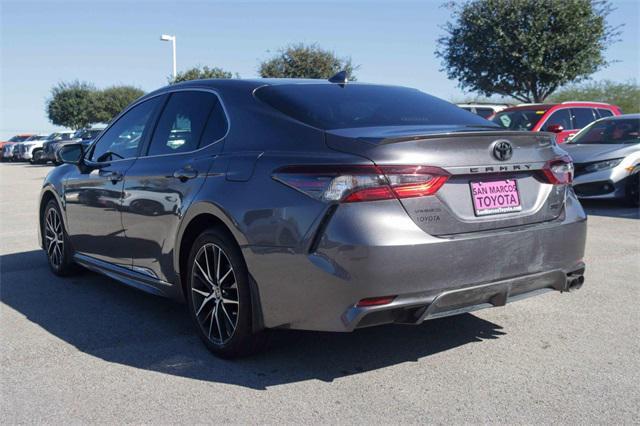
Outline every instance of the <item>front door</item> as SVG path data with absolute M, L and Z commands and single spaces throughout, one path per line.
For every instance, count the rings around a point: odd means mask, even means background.
M 227 129 L 227 120 L 219 99 L 213 92 L 191 90 L 172 93 L 159 117 L 154 133 L 143 154 L 126 173 L 124 187 L 124 196 L 122 205 L 124 229 L 132 251 L 133 269 L 167 282 L 175 282 L 173 256 L 180 219 L 205 181 L 207 173 L 216 157 L 221 151 L 222 141 Z
M 565 142 L 567 138 L 570 134 L 575 132 L 573 129 L 573 123 L 570 112 L 569 108 L 563 108 L 555 111 L 551 115 L 546 121 L 542 129 L 544 131 L 556 131 L 556 142 L 559 144 Z M 559 131 L 549 129 L 553 126 L 557 127 L 560 126 L 561 130 Z
M 156 97 L 135 106 L 128 111 L 103 133 L 87 154 L 83 163 L 64 183 L 64 195 L 69 235 L 72 247 L 76 252 L 123 266 L 131 267 L 131 253 L 127 244 L 122 224 L 121 209 L 122 205 L 124 178 L 127 172 L 135 162 L 140 148 L 151 126 L 156 111 L 161 102 L 162 97 Z

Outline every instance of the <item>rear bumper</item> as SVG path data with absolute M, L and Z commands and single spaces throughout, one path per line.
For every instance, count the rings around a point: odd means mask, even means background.
M 563 214 L 553 221 L 498 230 L 478 232 L 441 238 L 431 236 L 418 228 L 397 201 L 370 202 L 357 205 L 341 205 L 329 221 L 318 242 L 302 252 L 288 248 L 264 247 L 243 247 L 249 271 L 257 282 L 265 326 L 330 331 L 350 331 L 359 327 L 392 322 L 417 323 L 433 317 L 449 315 L 490 306 L 499 306 L 515 298 L 548 290 L 567 291 L 575 274 L 584 269 L 583 259 L 586 235 L 586 214 L 570 190 Z M 355 305 L 362 299 L 383 296 L 396 296 L 393 302 L 385 306 L 360 308 Z
M 503 306 L 507 303 L 555 290 L 562 292 L 579 289 L 584 281 L 584 263 L 580 262 L 568 274 L 561 270 L 557 270 L 522 276 L 490 283 L 443 291 L 436 294 L 427 293 L 400 296 L 391 303 L 383 306 L 362 307 L 354 306 L 348 309 L 342 316 L 342 320 L 347 330 L 388 323 L 419 324 L 426 320 L 436 318 L 455 315 L 490 307 Z

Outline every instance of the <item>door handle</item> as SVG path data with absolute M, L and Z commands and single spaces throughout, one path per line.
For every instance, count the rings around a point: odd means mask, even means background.
M 180 180 L 181 182 L 185 182 L 190 179 L 196 178 L 198 176 L 198 172 L 195 170 L 191 168 L 183 168 L 178 170 L 177 170 L 173 173 L 173 177 Z
M 123 174 L 116 171 L 100 171 L 98 175 L 110 181 L 115 184 L 117 182 L 121 181 L 123 178 Z

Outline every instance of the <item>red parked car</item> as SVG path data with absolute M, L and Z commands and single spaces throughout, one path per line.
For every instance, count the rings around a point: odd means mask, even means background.
M 505 109 L 492 116 L 490 120 L 510 130 L 543 131 L 556 133 L 556 143 L 563 143 L 581 129 L 597 119 L 621 115 L 620 109 L 616 106 L 604 103 L 594 102 L 583 102 L 572 101 L 556 104 L 525 104 Z
M 35 135 L 32 134 L 19 134 L 15 136 L 6 141 L 0 141 L 0 159 L 4 160 L 4 158 L 3 154 L 5 145 L 13 145 L 13 144 L 22 142 Z

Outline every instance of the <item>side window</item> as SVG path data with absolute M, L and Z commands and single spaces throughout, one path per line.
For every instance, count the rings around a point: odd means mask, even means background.
M 148 154 L 149 156 L 185 152 L 197 149 L 199 142 L 212 109 L 218 101 L 217 97 L 210 93 L 198 91 L 173 92 L 160 117 L 152 139 Z
M 600 109 L 600 108 L 597 110 L 601 118 L 613 116 L 613 112 L 607 109 Z
M 573 115 L 574 129 L 580 129 L 585 127 L 596 119 L 593 109 L 589 108 L 572 108 L 571 110 Z
M 554 112 L 547 120 L 545 124 L 545 129 L 552 125 L 560 125 L 566 130 L 572 129 L 571 121 L 571 117 L 568 109 L 561 109 Z
M 139 146 L 141 142 L 144 132 L 148 125 L 153 113 L 161 101 L 162 97 L 155 97 L 140 104 L 131 109 L 110 127 L 105 132 L 96 144 L 91 157 L 91 161 L 98 162 L 130 158 L 137 156 Z
M 226 135 L 228 129 L 228 125 L 225 113 L 219 100 L 216 97 L 215 103 L 209 115 L 206 126 L 200 141 L 199 147 L 204 147 L 219 140 Z

